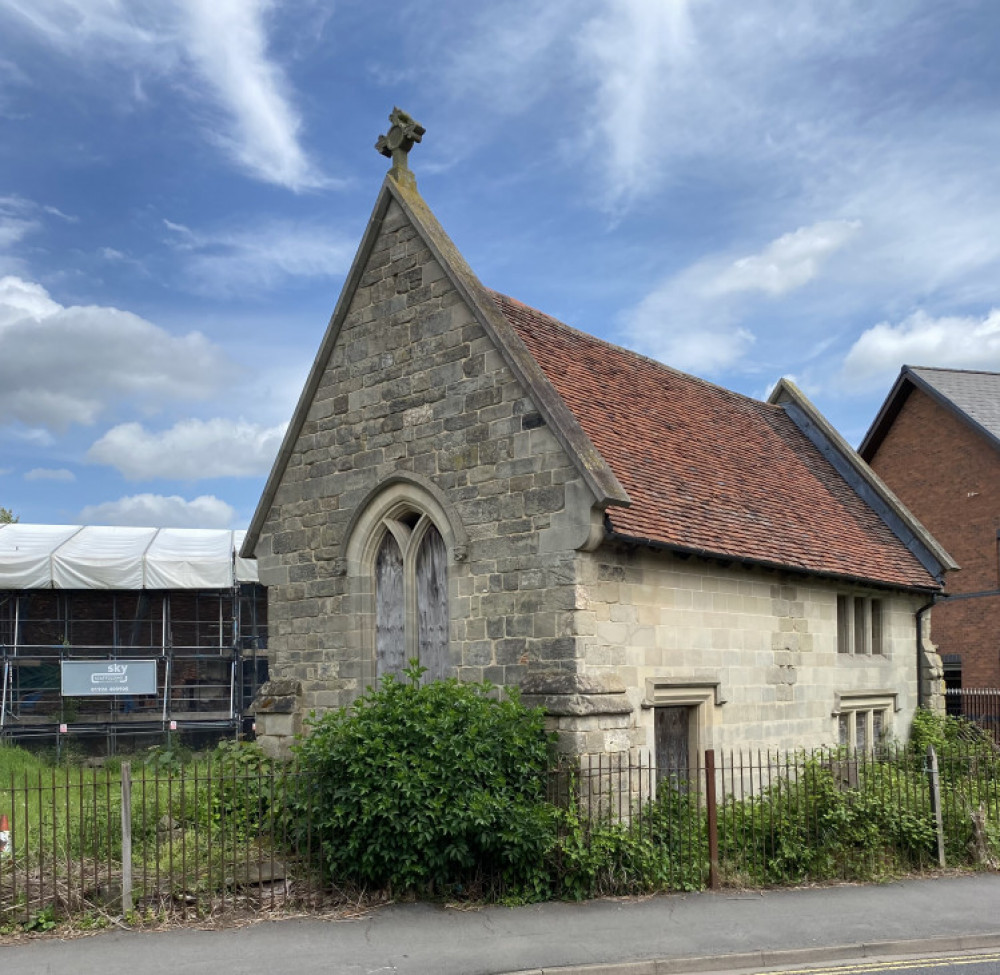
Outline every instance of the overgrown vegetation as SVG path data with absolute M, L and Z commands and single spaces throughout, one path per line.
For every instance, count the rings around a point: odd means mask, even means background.
M 203 756 L 159 745 L 132 759 L 132 866 L 140 896 L 133 917 L 143 918 L 181 910 L 211 911 L 254 885 L 261 896 L 274 875 L 286 904 L 331 888 L 387 896 L 405 895 L 526 901 L 697 889 L 706 885 L 709 872 L 709 827 L 701 773 L 651 782 L 629 768 L 562 766 L 554 787 L 552 749 L 541 715 L 489 687 L 448 681 L 423 684 L 415 666 L 400 680 L 388 678 L 352 706 L 315 720 L 290 765 L 275 767 L 253 743 L 227 742 Z M 720 775 L 717 810 L 718 868 L 723 884 L 770 885 L 841 879 L 876 879 L 938 865 L 937 831 L 930 799 L 927 745 L 934 745 L 940 777 L 945 854 L 950 867 L 1000 865 L 1000 751 L 975 725 L 919 711 L 907 745 L 854 754 L 839 750 L 767 758 Z M 10 815 L 13 855 L 0 860 L 0 926 L 44 931 L 63 914 L 122 909 L 120 887 L 122 846 L 120 760 L 98 769 L 56 766 L 21 748 L 0 746 L 0 812 Z
M 390 676 L 352 705 L 317 718 L 297 750 L 296 788 L 290 791 L 289 811 L 292 835 L 303 841 L 309 832 L 321 838 L 321 860 L 327 876 L 339 882 L 400 892 L 413 890 L 440 895 L 499 888 L 515 896 L 537 899 L 550 892 L 545 860 L 555 834 L 556 809 L 545 801 L 546 772 L 551 758 L 541 711 L 524 708 L 515 698 L 500 699 L 489 684 L 462 684 L 455 680 L 421 683 L 422 668 L 412 664 L 401 681 Z

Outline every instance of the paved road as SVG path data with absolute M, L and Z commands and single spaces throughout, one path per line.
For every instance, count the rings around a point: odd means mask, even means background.
M 15 975 L 214 975 L 260 975 L 290 971 L 302 975 L 477 975 L 558 969 L 563 966 L 600 966 L 591 970 L 626 975 L 767 967 L 902 953 L 1000 946 L 1000 874 L 983 874 L 866 886 L 850 886 L 778 891 L 656 896 L 641 900 L 548 904 L 514 909 L 454 910 L 425 904 L 395 905 L 355 921 L 295 920 L 259 923 L 243 929 L 219 931 L 175 930 L 157 933 L 113 932 L 71 941 L 46 940 L 0 948 L 0 973 Z

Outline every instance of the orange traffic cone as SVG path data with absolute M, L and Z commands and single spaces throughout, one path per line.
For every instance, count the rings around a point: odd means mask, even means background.
M 0 814 L 0 856 L 9 852 L 10 841 L 9 836 L 9 821 L 6 814 Z

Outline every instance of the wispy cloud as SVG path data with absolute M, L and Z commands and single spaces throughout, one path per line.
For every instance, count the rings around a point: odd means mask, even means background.
M 80 524 L 146 527 L 210 528 L 234 528 L 237 514 L 233 507 L 213 495 L 203 495 L 189 501 L 179 496 L 144 493 L 85 507 L 79 513 L 78 520 Z
M 286 426 L 264 427 L 250 422 L 215 418 L 208 420 L 188 419 L 162 432 L 152 432 L 136 422 L 117 425 L 94 443 L 87 454 L 88 460 L 114 467 L 130 480 L 137 481 L 163 478 L 193 481 L 207 478 L 259 476 L 268 473 L 280 444 Z
M 258 179 L 297 191 L 328 185 L 329 181 L 313 164 L 301 142 L 302 121 L 294 103 L 294 93 L 281 66 L 273 60 L 268 49 L 267 18 L 275 4 L 270 0 L 148 0 L 139 4 L 121 0 L 0 0 L 0 13 L 8 12 L 54 50 L 83 64 L 110 63 L 130 73 L 129 85 L 108 92 L 109 97 L 119 97 L 124 90 L 139 103 L 145 100 L 142 82 L 166 78 L 188 93 L 203 116 L 205 137 L 218 145 L 243 170 Z
M 76 475 L 70 470 L 63 468 L 54 469 L 48 468 L 33 468 L 24 474 L 25 481 L 52 481 L 70 483 L 76 481 Z
M 196 231 L 177 223 L 164 221 L 171 234 L 168 242 L 181 256 L 182 269 L 189 287 L 198 292 L 213 295 L 223 294 L 230 297 L 265 292 L 296 278 L 327 278 L 343 275 L 349 266 L 356 244 L 324 229 L 282 221 L 263 224 L 231 231 Z
M 760 253 L 737 259 L 721 271 L 709 285 L 711 291 L 719 295 L 755 291 L 777 297 L 806 284 L 818 275 L 822 262 L 846 243 L 861 227 L 860 221 L 823 221 L 781 236 L 772 242 Z
M 41 225 L 36 214 L 37 209 L 31 202 L 15 196 L 0 197 L 0 250 L 6 250 L 17 244 L 29 233 L 38 229 Z
M 698 373 L 716 374 L 735 367 L 754 345 L 755 335 L 743 322 L 752 308 L 763 300 L 774 300 L 809 284 L 822 273 L 824 262 L 847 244 L 861 226 L 856 221 L 824 221 L 781 235 L 755 254 L 742 256 L 712 255 L 667 278 L 622 318 L 627 343 L 677 368 Z
M 0 423 L 18 422 L 32 427 L 43 426 L 61 430 L 72 424 L 91 424 L 112 403 L 126 398 L 137 404 L 157 406 L 169 401 L 203 400 L 236 375 L 237 369 L 219 349 L 197 331 L 178 337 L 134 314 L 113 307 L 60 305 L 41 285 L 12 276 L 0 278 L 0 342 L 8 352 L 0 358 Z
M 301 118 L 293 105 L 292 93 L 284 72 L 268 56 L 264 19 L 273 4 L 270 0 L 181 0 L 180 6 L 184 13 L 181 29 L 187 56 L 199 74 L 214 93 L 216 101 L 228 118 L 226 129 L 217 140 L 244 169 L 261 179 L 298 191 L 323 185 L 327 181 L 315 168 L 300 143 Z

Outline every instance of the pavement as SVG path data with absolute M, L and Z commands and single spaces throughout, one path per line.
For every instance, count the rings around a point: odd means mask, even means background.
M 882 885 L 853 885 L 761 891 L 712 892 L 472 910 L 425 904 L 392 905 L 351 920 L 296 918 L 212 931 L 183 928 L 157 932 L 114 931 L 68 941 L 51 938 L 0 947 L 0 972 L 21 975 L 219 975 L 294 971 L 296 975 L 445 975 L 678 975 L 686 972 L 731 971 L 1000 947 L 1000 873 L 904 880 Z

